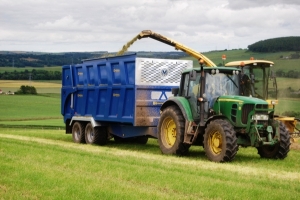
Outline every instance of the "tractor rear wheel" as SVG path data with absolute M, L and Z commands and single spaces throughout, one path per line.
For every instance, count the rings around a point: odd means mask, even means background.
M 87 144 L 94 144 L 105 145 L 107 142 L 108 141 L 106 127 L 96 127 L 94 128 L 91 123 L 88 123 L 85 129 L 85 139 Z
M 232 126 L 227 120 L 218 119 L 210 122 L 205 130 L 204 139 L 204 143 L 203 141 L 205 153 L 209 160 L 216 162 L 228 162 L 233 160 L 238 150 L 237 139 L 235 132 Z
M 163 110 L 158 125 L 158 142 L 162 153 L 167 154 L 172 154 L 183 155 L 188 153 L 188 148 L 189 150 L 190 145 L 186 144 L 183 143 L 184 140 L 185 122 L 184 118 L 180 110 L 177 106 L 170 106 Z
M 280 137 L 280 142 L 273 146 L 267 145 L 259 147 L 257 147 L 258 153 L 259 154 L 261 158 L 282 159 L 283 159 L 288 156 L 287 155 L 290 149 L 290 134 L 289 134 L 287 129 L 283 123 L 281 122 L 279 123 Z
M 77 143 L 85 143 L 85 131 L 84 124 L 80 122 L 75 122 L 72 128 L 72 137 L 74 142 Z

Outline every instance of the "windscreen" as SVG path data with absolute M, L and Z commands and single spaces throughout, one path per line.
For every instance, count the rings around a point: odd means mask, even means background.
M 211 74 L 207 72 L 206 73 L 206 83 L 204 97 L 206 97 L 209 103 L 210 103 L 216 98 L 223 95 L 239 95 L 239 87 L 238 89 L 239 84 L 239 80 L 238 75 L 224 74 L 225 73 Z
M 267 99 L 268 95 L 268 91 L 271 97 L 276 97 L 276 88 L 277 88 L 276 84 L 276 80 L 272 79 L 268 79 L 270 71 L 270 67 L 264 67 L 260 65 L 256 66 L 251 66 L 253 67 L 248 66 L 244 67 L 244 72 L 247 76 L 248 74 L 249 80 L 251 77 L 251 75 L 254 75 L 254 79 L 252 84 L 251 86 L 253 89 L 252 96 L 263 99 Z

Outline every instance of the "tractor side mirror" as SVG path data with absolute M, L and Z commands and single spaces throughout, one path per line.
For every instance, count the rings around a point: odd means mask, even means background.
M 189 76 L 190 81 L 196 81 L 196 75 L 197 75 L 195 70 L 191 70 L 193 71 L 190 71 Z
M 171 91 L 174 96 L 177 96 L 179 92 L 179 88 L 172 88 Z

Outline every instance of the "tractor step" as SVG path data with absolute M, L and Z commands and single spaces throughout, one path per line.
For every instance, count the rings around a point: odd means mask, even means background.
M 197 131 L 198 125 L 193 122 L 189 122 L 188 125 L 186 133 L 185 131 L 184 143 L 189 144 L 191 144 L 195 141 L 197 134 L 196 135 Z

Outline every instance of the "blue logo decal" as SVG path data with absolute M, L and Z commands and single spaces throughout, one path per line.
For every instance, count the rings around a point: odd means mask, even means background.
M 162 93 L 160 97 L 159 96 L 159 100 L 165 99 L 164 100 L 168 99 L 167 95 L 166 95 L 165 91 L 162 91 Z
M 165 68 L 161 70 L 161 75 L 164 77 L 168 75 L 168 70 L 169 69 Z

